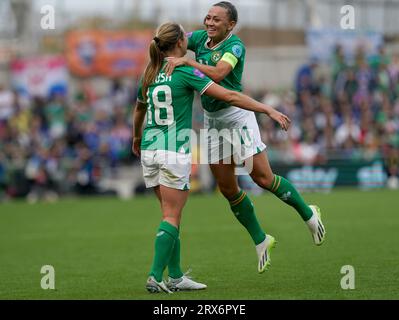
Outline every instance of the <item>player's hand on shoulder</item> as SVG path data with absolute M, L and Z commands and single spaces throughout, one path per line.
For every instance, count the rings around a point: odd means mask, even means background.
M 165 72 L 167 76 L 170 76 L 175 68 L 175 67 L 179 66 L 184 65 L 187 63 L 188 59 L 187 57 L 178 57 L 180 58 L 174 57 L 171 57 L 167 58 L 167 63 L 164 68 L 164 72 Z

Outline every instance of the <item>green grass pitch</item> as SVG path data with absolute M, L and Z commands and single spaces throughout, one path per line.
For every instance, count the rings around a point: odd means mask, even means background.
M 152 259 L 154 238 L 160 219 L 159 206 L 155 197 L 150 196 L 124 201 L 112 198 L 66 199 L 54 204 L 45 203 L 30 205 L 23 202 L 0 203 L 0 299 L 212 299 L 399 299 L 399 192 L 385 190 L 365 192 L 354 190 L 339 190 L 329 194 L 304 194 L 306 201 L 320 205 L 327 232 L 326 242 L 319 248 L 313 244 L 309 231 L 295 211 L 270 194 L 252 197 L 260 221 L 265 230 L 274 236 L 279 243 L 273 251 L 271 268 L 263 274 L 257 274 L 257 262 L 255 250 L 248 234 L 236 220 L 221 195 L 191 195 L 184 211 L 181 229 L 183 270 L 192 267 L 192 276 L 197 280 L 207 283 L 208 289 L 198 292 L 179 292 L 172 295 L 147 293 L 144 287 Z M 40 286 L 42 276 L 40 272 L 42 265 L 52 265 L 55 269 L 55 290 L 43 290 Z M 343 265 L 352 265 L 355 270 L 355 290 L 343 290 L 340 285 L 343 276 L 340 272 Z

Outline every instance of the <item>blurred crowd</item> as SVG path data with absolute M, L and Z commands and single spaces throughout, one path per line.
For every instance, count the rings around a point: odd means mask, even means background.
M 34 202 L 41 198 L 56 200 L 59 194 L 101 194 L 111 192 L 101 188 L 99 184 L 100 179 L 113 176 L 119 165 L 137 161 L 131 153 L 132 116 L 131 112 L 136 100 L 136 81 L 123 82 L 115 79 L 106 94 L 100 95 L 86 82 L 81 83 L 73 96 L 55 93 L 47 99 L 25 96 L 0 85 L 0 198 L 26 196 L 29 201 Z M 296 74 L 294 90 L 277 93 L 267 92 L 253 93 L 254 97 L 273 106 L 288 115 L 293 123 L 287 134 L 280 130 L 275 123 L 265 116 L 258 116 L 263 141 L 267 144 L 270 160 L 289 163 L 320 164 L 332 158 L 355 160 L 383 159 L 388 176 L 399 176 L 399 56 L 388 56 L 382 46 L 376 55 L 369 56 L 359 47 L 354 59 L 348 62 L 341 46 L 336 46 L 331 63 L 323 64 L 314 59 L 303 65 Z M 194 128 L 202 127 L 202 109 L 198 107 L 194 113 Z M 197 107 L 200 100 L 195 99 Z
M 72 98 L 57 92 L 47 99 L 26 97 L 10 90 L 0 87 L 0 197 L 12 197 L 27 196 L 29 201 L 34 202 L 42 198 L 50 201 L 57 199 L 59 194 L 73 193 L 82 194 L 100 194 L 110 192 L 99 187 L 99 180 L 107 176 L 112 177 L 119 164 L 131 162 L 131 109 L 136 99 L 136 89 L 115 80 L 106 94 L 99 96 L 89 83 L 83 83 Z
M 263 139 L 270 146 L 269 153 L 272 161 L 276 159 L 289 162 L 294 161 L 310 164 L 322 163 L 332 158 L 352 160 L 366 160 L 383 159 L 388 176 L 399 176 L 399 55 L 389 56 L 381 45 L 376 55 L 367 55 L 362 47 L 358 47 L 353 58 L 347 58 L 342 47 L 337 44 L 330 63 L 322 64 L 316 59 L 311 59 L 298 70 L 295 80 L 294 91 L 279 94 L 269 93 L 263 94 L 263 101 L 273 105 L 292 119 L 292 125 L 288 134 L 276 129 L 276 124 L 266 117 L 258 118 L 262 128 Z

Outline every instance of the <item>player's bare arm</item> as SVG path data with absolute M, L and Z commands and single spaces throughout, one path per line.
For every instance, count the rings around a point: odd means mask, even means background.
M 228 63 L 224 61 L 219 61 L 216 66 L 211 66 L 199 63 L 196 61 L 185 56 L 186 57 L 174 58 L 167 58 L 168 62 L 165 67 L 165 72 L 168 76 L 171 75 L 175 67 L 183 65 L 191 66 L 199 70 L 210 78 L 217 83 L 221 81 L 231 72 L 232 66 Z
M 135 155 L 139 157 L 140 155 L 140 147 L 142 138 L 143 126 L 144 121 L 146 112 L 146 104 L 143 103 L 138 101 L 135 108 L 133 115 L 133 138 L 132 151 Z
M 255 100 L 248 96 L 236 91 L 228 90 L 221 86 L 216 84 L 212 84 L 205 92 L 206 95 L 211 96 L 219 100 L 225 101 L 233 105 L 250 111 L 259 112 L 267 114 L 270 118 L 279 123 L 279 124 L 283 130 L 287 131 L 289 127 L 291 120 L 287 116 L 280 112 L 276 110 L 270 106 L 263 104 Z

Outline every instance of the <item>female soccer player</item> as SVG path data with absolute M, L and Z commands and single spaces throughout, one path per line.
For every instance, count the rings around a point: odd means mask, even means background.
M 182 210 L 188 197 L 189 179 L 191 165 L 190 142 L 190 134 L 192 119 L 192 106 L 194 90 L 206 95 L 233 105 L 255 111 L 264 113 L 279 123 L 283 131 L 288 129 L 290 121 L 287 116 L 236 91 L 228 90 L 216 84 L 209 78 L 193 67 L 185 66 L 177 67 L 169 77 L 162 70 L 166 62 L 166 57 L 181 57 L 186 54 L 188 41 L 184 31 L 179 24 L 167 23 L 160 26 L 149 48 L 150 60 L 139 86 L 138 100 L 134 113 L 133 151 L 135 155 L 140 156 L 143 168 L 143 175 L 147 188 L 153 187 L 161 205 L 162 219 L 155 241 L 155 253 L 152 266 L 146 286 L 148 292 L 169 292 L 177 290 L 190 290 L 203 289 L 207 286 L 194 281 L 183 274 L 180 268 L 180 251 L 179 228 Z M 275 241 L 273 237 L 268 234 L 263 254 L 262 263 L 266 266 L 270 264 L 270 250 L 273 246 Z M 249 227 L 259 232 L 256 237 L 263 240 L 267 237 L 254 220 L 248 222 Z M 167 266 L 169 273 L 169 281 L 165 284 L 162 279 L 163 273 Z M 143 123 L 147 112 L 147 122 L 143 131 Z M 240 200 L 236 198 L 237 205 Z
M 239 215 L 235 214 L 240 223 L 248 230 L 255 244 L 259 259 L 261 262 L 263 248 L 267 239 L 255 237 L 262 231 L 248 225 L 259 225 L 255 214 L 253 204 L 244 191 L 240 190 L 235 175 L 235 163 L 231 161 L 231 156 L 238 162 L 246 162 L 251 161 L 252 165 L 250 176 L 256 184 L 274 194 L 280 199 L 294 208 L 309 227 L 315 245 L 321 245 L 324 241 L 326 232 L 321 219 L 320 209 L 314 205 L 307 205 L 301 195 L 291 183 L 286 179 L 273 173 L 265 151 L 266 147 L 261 140 L 258 125 L 253 112 L 236 108 L 234 104 L 228 103 L 212 97 L 201 96 L 202 105 L 205 110 L 205 128 L 212 129 L 245 129 L 250 132 L 252 148 L 246 148 L 247 152 L 242 155 L 233 144 L 232 152 L 228 159 L 220 157 L 216 162 L 210 164 L 211 170 L 223 195 L 229 202 L 234 213 L 238 211 Z M 238 20 L 237 10 L 230 2 L 222 1 L 212 6 L 204 20 L 205 30 L 194 31 L 188 34 L 188 49 L 194 51 L 197 61 L 185 57 L 169 59 L 165 69 L 167 76 L 176 66 L 185 65 L 195 67 L 223 87 L 237 91 L 242 91 L 241 81 L 245 58 L 245 47 L 240 39 L 232 32 Z M 217 151 L 229 141 L 220 142 L 212 139 L 208 145 L 208 152 L 217 158 Z M 264 271 L 261 263 L 258 263 L 260 273 Z

